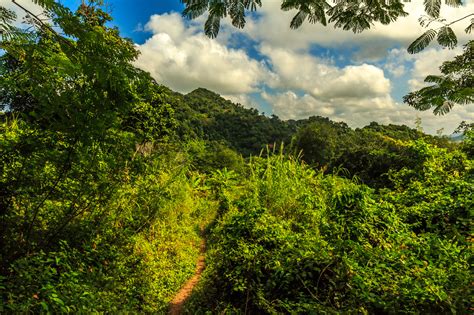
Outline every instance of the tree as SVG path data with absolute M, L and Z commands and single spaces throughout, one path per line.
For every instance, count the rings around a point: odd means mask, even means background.
M 123 183 L 123 174 L 128 174 L 136 142 L 164 139 L 174 127 L 173 111 L 163 100 L 163 93 L 149 75 L 131 64 L 139 54 L 131 41 L 120 37 L 118 30 L 107 26 L 110 16 L 94 1 L 74 12 L 60 4 L 44 2 L 48 23 L 31 14 L 32 31 L 26 36 L 20 34 L 0 43 L 5 54 L 0 58 L 0 102 L 3 113 L 0 117 L 0 151 L 2 155 L 0 170 L 1 227 L 0 232 L 0 270 L 17 258 L 35 251 L 57 245 L 61 235 L 75 229 L 83 232 L 71 234 L 70 239 L 87 239 L 87 229 L 93 228 L 87 221 L 94 216 L 98 227 L 106 220 L 100 210 Z
M 404 102 L 412 106 L 418 110 L 427 110 L 433 108 L 434 115 L 442 115 L 447 113 L 452 109 L 454 105 L 465 105 L 472 104 L 474 100 L 474 41 L 471 40 L 465 45 L 463 54 L 455 57 L 454 60 L 444 62 L 440 68 L 442 75 L 430 75 L 425 78 L 425 82 L 433 83 L 433 85 L 425 87 L 417 91 L 412 92 L 404 97 Z

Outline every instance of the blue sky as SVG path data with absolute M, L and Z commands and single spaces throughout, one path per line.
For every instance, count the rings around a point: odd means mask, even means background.
M 198 87 L 205 87 L 245 106 L 254 107 L 269 115 L 275 114 L 284 119 L 296 119 L 316 115 L 327 116 L 333 120 L 344 121 L 353 127 L 360 127 L 371 122 L 406 124 L 413 127 L 416 117 L 421 117 L 425 131 L 433 133 L 443 127 L 449 135 L 462 120 L 474 121 L 474 105 L 459 107 L 446 116 L 436 117 L 430 112 L 417 112 L 401 102 L 402 97 L 411 90 L 423 87 L 423 77 L 429 74 L 435 74 L 442 62 L 461 52 L 461 47 L 451 50 L 443 49 L 435 45 L 416 55 L 409 55 L 406 51 L 407 45 L 424 31 L 417 20 L 423 13 L 422 0 L 414 0 L 405 6 L 410 15 L 388 26 L 375 25 L 371 30 L 358 34 L 306 23 L 299 30 L 289 30 L 289 22 L 295 12 L 281 12 L 278 0 L 267 0 L 257 14 L 248 15 L 246 29 L 240 30 L 233 28 L 228 21 L 224 21 L 219 36 L 211 41 L 202 33 L 205 17 L 190 21 L 181 17 L 182 5 L 179 0 L 109 0 L 109 6 L 114 22 L 123 36 L 131 38 L 136 44 L 141 53 L 136 65 L 148 71 L 161 83 L 179 92 L 187 93 Z M 444 8 L 441 13 L 449 21 L 474 11 L 474 0 L 468 0 L 464 7 L 456 9 Z M 466 23 L 459 23 L 455 28 L 461 43 L 472 39 L 472 35 L 463 34 Z M 77 7 L 80 1 L 74 0 L 62 0 L 71 8 Z M 16 0 L 26 5 L 31 0 Z M 8 0 L 0 0 L 0 5 L 4 5 Z

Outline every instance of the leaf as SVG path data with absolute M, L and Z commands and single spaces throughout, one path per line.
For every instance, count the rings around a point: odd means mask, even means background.
M 445 0 L 445 4 L 453 7 L 457 7 L 462 5 L 462 0 Z
M 186 8 L 183 10 L 182 15 L 190 19 L 194 19 L 204 14 L 208 8 L 208 1 L 204 0 L 199 0 L 201 1 L 194 1 L 190 3 L 187 1 L 181 1 L 186 4 Z
M 437 40 L 440 45 L 444 47 L 448 47 L 450 49 L 454 48 L 457 44 L 457 38 L 453 30 L 448 26 L 442 26 L 438 33 Z
M 433 111 L 433 113 L 436 115 L 443 115 L 447 113 L 453 108 L 454 104 L 453 102 L 449 101 L 444 101 L 442 105 L 438 106 L 437 105 Z
M 432 17 L 436 18 L 440 17 L 439 16 L 441 5 L 441 0 L 424 0 L 425 12 Z
M 466 33 L 471 33 L 474 27 L 474 18 L 472 18 L 471 21 L 471 23 L 465 30 Z
M 296 29 L 299 28 L 306 19 L 308 15 L 308 13 L 301 10 L 293 17 L 293 18 L 290 24 L 290 28 L 292 29 Z
M 231 5 L 230 10 L 230 14 L 232 21 L 233 26 L 234 26 L 238 28 L 244 28 L 246 22 L 245 17 L 245 8 L 243 3 L 242 2 L 238 2 L 236 3 Z
M 424 80 L 424 82 L 435 83 L 442 84 L 440 83 L 444 82 L 444 78 L 441 76 L 432 75 L 428 75 Z
M 220 17 L 219 17 L 215 15 L 211 14 L 206 21 L 204 26 L 205 32 L 205 33 L 208 37 L 213 38 L 217 37 L 219 31 L 220 25 Z
M 437 31 L 432 29 L 429 29 L 412 43 L 410 45 L 407 50 L 410 54 L 418 53 L 428 46 L 432 40 L 433 40 L 437 33 Z

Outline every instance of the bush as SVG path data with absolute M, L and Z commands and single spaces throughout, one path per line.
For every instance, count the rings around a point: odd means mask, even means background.
M 234 187 L 246 186 L 244 192 L 230 200 L 228 210 L 216 223 L 210 234 L 206 269 L 203 282 L 187 307 L 189 313 L 200 311 L 243 313 L 337 313 L 467 313 L 469 305 L 470 282 L 469 263 L 471 253 L 466 242 L 452 242 L 452 237 L 444 235 L 445 229 L 417 230 L 408 214 L 411 210 L 404 204 L 404 194 L 400 200 L 390 198 L 391 190 L 378 194 L 366 186 L 331 175 L 317 173 L 296 161 L 277 155 L 264 159 L 253 159 L 250 165 L 252 176 L 247 180 L 242 178 Z M 413 152 L 432 166 L 446 163 L 441 156 L 454 158 L 444 150 L 434 148 L 422 142 L 416 142 L 411 145 Z M 451 175 L 443 169 L 444 178 L 425 182 L 426 190 L 439 184 L 451 186 L 445 179 Z M 463 162 L 452 161 L 446 168 L 454 167 L 461 173 Z M 449 190 L 457 194 L 451 198 L 463 198 L 467 190 Z M 467 232 L 467 226 L 453 222 L 459 231 Z M 427 164 L 420 163 L 421 167 L 431 174 Z M 445 210 L 449 204 L 438 204 Z M 405 186 L 413 182 L 407 179 Z

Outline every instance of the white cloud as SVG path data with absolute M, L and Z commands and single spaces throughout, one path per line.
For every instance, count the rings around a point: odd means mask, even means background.
M 141 68 L 151 73 L 153 77 L 161 83 L 169 86 L 181 92 L 188 92 L 199 87 L 205 87 L 223 94 L 249 93 L 256 90 L 259 84 L 265 79 L 268 74 L 264 66 L 257 61 L 250 58 L 244 50 L 229 49 L 217 41 L 209 39 L 194 27 L 187 27 L 179 14 L 172 14 L 156 15 L 152 16 L 146 28 L 154 33 L 143 45 L 137 46 L 142 53 L 135 64 Z
M 297 119 L 315 115 L 320 115 L 343 121 L 354 127 L 360 127 L 373 121 L 413 125 L 417 116 L 422 118 L 426 131 L 434 132 L 443 126 L 450 133 L 461 120 L 469 120 L 473 116 L 472 107 L 455 108 L 452 113 L 442 117 L 436 117 L 430 112 L 419 112 L 403 104 L 398 104 L 391 96 L 392 83 L 384 74 L 384 70 L 396 77 L 407 75 L 411 77 L 410 86 L 414 88 L 427 74 L 436 73 L 439 66 L 443 61 L 460 52 L 461 48 L 451 51 L 432 47 L 417 55 L 410 55 L 403 49 L 381 50 L 386 57 L 382 68 L 362 62 L 340 67 L 330 58 L 313 55 L 307 50 L 312 43 L 321 43 L 334 46 L 339 41 L 345 45 L 354 45 L 354 34 L 328 28 L 321 28 L 325 34 L 313 32 L 318 26 L 305 24 L 301 30 L 289 30 L 288 25 L 277 18 L 283 14 L 274 4 L 265 3 L 266 7 L 275 9 L 275 16 L 264 10 L 259 20 L 250 19 L 246 29 L 239 31 L 225 23 L 217 40 L 211 40 L 202 34 L 204 17 L 186 24 L 178 14 L 154 15 L 145 27 L 154 34 L 147 42 L 139 47 L 142 53 L 136 64 L 150 72 L 159 82 L 184 93 L 198 87 L 204 87 L 222 94 L 227 98 L 248 107 L 262 108 L 260 103 L 249 95 L 262 87 L 268 91 L 260 94 L 274 113 L 284 119 Z M 259 62 L 252 58 L 242 49 L 231 49 L 226 46 L 233 42 L 232 32 L 241 32 L 257 40 L 257 49 L 266 62 Z M 377 30 L 357 35 L 355 39 L 381 53 L 379 47 L 367 45 L 382 37 L 383 32 Z M 393 45 L 393 37 L 402 40 L 411 36 L 402 31 L 397 33 L 384 35 L 384 39 Z
M 444 49 L 439 49 L 431 48 L 414 55 L 407 57 L 414 60 L 414 65 L 411 73 L 412 77 L 409 81 L 409 85 L 412 90 L 420 89 L 425 85 L 424 78 L 429 75 L 435 75 L 440 74 L 439 68 L 444 61 L 453 59 L 457 55 L 461 54 L 463 50 L 459 47 L 455 47 L 457 48 L 452 50 Z
M 261 50 L 269 59 L 277 79 L 268 83 L 274 87 L 291 88 L 299 89 L 315 97 L 326 100 L 338 98 L 368 98 L 376 96 L 384 95 L 390 92 L 390 81 L 384 77 L 383 70 L 372 65 L 365 64 L 359 65 L 352 65 L 341 68 L 337 67 L 330 61 L 315 57 L 306 53 L 300 53 L 294 52 L 280 48 L 273 48 L 265 44 Z

